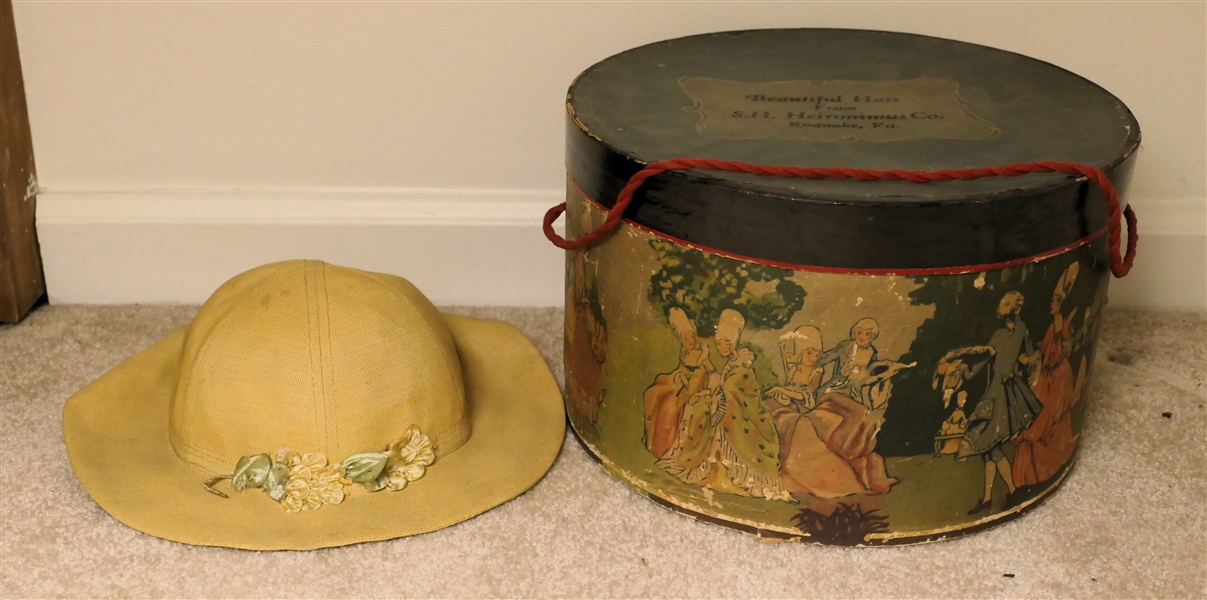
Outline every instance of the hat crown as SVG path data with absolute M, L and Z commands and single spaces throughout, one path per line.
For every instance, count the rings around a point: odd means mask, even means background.
M 201 308 L 186 333 L 175 392 L 170 404 L 169 435 L 174 449 L 182 459 L 216 473 L 229 472 L 240 457 L 290 448 L 302 453 L 321 452 L 334 462 L 360 452 L 380 451 L 415 424 L 434 441 L 439 456 L 457 449 L 470 435 L 461 368 L 453 341 L 439 312 L 415 287 L 402 278 L 335 266 L 316 261 L 292 261 L 264 266 L 239 275 L 220 287 Z

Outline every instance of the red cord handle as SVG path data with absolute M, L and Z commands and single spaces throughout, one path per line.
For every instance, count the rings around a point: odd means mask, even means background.
M 634 192 L 650 178 L 666 171 L 691 169 L 720 170 L 758 175 L 815 179 L 856 179 L 864 181 L 886 180 L 922 183 L 977 179 L 989 177 L 1012 177 L 1036 173 L 1057 172 L 1089 179 L 1098 185 L 1108 204 L 1108 241 L 1111 271 L 1117 277 L 1124 277 L 1132 269 L 1138 238 L 1135 215 L 1130 206 L 1121 209 L 1115 188 L 1104 173 L 1096 167 L 1082 164 L 1046 161 L 1029 163 L 966 169 L 947 169 L 932 171 L 881 170 L 844 168 L 807 168 L 760 165 L 711 159 L 680 158 L 652 163 L 634 175 L 620 192 L 614 205 L 608 212 L 604 224 L 574 240 L 568 240 L 556 234 L 552 225 L 566 209 L 565 202 L 554 207 L 545 214 L 543 229 L 546 236 L 555 246 L 567 250 L 584 248 L 602 239 L 618 226 L 626 209 L 632 201 Z M 1128 237 L 1126 254 L 1120 255 L 1122 222 L 1126 218 Z

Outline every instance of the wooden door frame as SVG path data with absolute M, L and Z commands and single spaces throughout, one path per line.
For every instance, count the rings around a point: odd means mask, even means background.
M 0 322 L 15 322 L 23 318 L 45 293 L 45 284 L 35 225 L 37 182 L 30 128 L 11 0 L 0 0 L 0 95 L 4 104 L 0 107 L 0 137 L 3 141 L 3 154 L 0 158 L 0 185 L 3 191 L 0 201 Z

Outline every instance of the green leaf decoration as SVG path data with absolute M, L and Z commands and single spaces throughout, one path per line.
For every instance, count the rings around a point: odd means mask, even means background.
M 349 480 L 357 483 L 368 484 L 374 481 L 383 473 L 389 456 L 385 453 L 367 452 L 351 455 L 342 462 L 345 470 L 345 477 Z
M 330 463 L 322 453 L 308 453 L 303 456 L 288 448 L 276 451 L 276 461 L 269 453 L 240 457 L 231 476 L 222 475 L 207 480 L 204 484 L 207 490 L 224 498 L 230 497 L 210 487 L 217 481 L 230 478 L 233 490 L 243 491 L 249 488 L 261 488 L 270 498 L 279 503 L 290 513 L 316 509 L 325 504 L 339 504 L 344 500 L 348 484 L 359 483 L 372 493 L 387 488 L 401 490 L 407 483 L 423 476 L 426 467 L 435 461 L 432 440 L 420 432 L 417 426 L 412 425 L 405 435 L 381 452 L 367 452 L 355 454 L 338 463 Z M 391 485 L 390 471 L 395 473 L 394 487 Z
M 242 491 L 248 487 L 259 487 L 263 485 L 267 477 L 272 464 L 272 459 L 265 453 L 241 458 L 237 463 L 232 475 L 231 484 L 232 488 L 237 491 Z
M 389 485 L 389 478 L 388 473 L 382 471 L 377 478 L 363 484 L 366 489 L 371 492 L 375 492 L 385 488 Z
M 276 501 L 280 502 L 286 495 L 286 487 L 289 481 L 290 469 L 285 465 L 281 463 L 275 463 L 269 470 L 263 486 L 269 497 Z

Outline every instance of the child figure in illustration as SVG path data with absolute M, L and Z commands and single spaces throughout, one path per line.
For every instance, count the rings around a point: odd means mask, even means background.
M 1084 360 L 1080 386 L 1076 380 L 1068 359 L 1073 347 L 1073 331 L 1071 323 L 1077 312 L 1076 307 L 1066 315 L 1062 313 L 1062 307 L 1076 280 L 1079 263 L 1072 263 L 1062 275 L 1053 294 L 1051 309 L 1053 320 L 1039 346 L 1041 358 L 1038 379 L 1034 387 L 1034 393 L 1043 406 L 1037 418 L 1020 436 L 1013 468 L 1014 483 L 1019 486 L 1030 485 L 1046 481 L 1055 475 L 1071 458 L 1076 446 L 1077 436 L 1072 433 L 1071 409 L 1080 387 L 1084 386 Z
M 948 352 L 939 360 L 932 381 L 932 389 L 942 389 L 943 408 L 948 408 L 954 397 L 957 407 L 942 425 L 935 439 L 936 444 L 935 451 L 936 456 L 958 453 L 960 441 L 967 429 L 967 417 L 964 409 L 968 393 L 962 389 L 969 370 L 969 361 L 993 356 L 995 350 L 988 346 L 976 346 L 964 348 L 958 348 Z
M 711 395 L 709 380 L 717 371 L 709 360 L 708 346 L 698 339 L 696 327 L 681 308 L 675 307 L 668 310 L 668 318 L 671 328 L 680 344 L 679 364 L 673 371 L 658 375 L 653 384 L 644 392 L 645 418 L 644 443 L 649 451 L 657 458 L 664 456 L 676 443 L 684 409 L 693 396 L 702 396 L 701 401 L 707 403 Z
M 956 395 L 956 408 L 943 423 L 936 438 L 936 448 L 935 455 L 939 456 L 951 454 L 957 454 L 960 446 L 960 441 L 967 430 L 967 417 L 964 409 L 968 395 L 967 391 L 960 390 Z M 966 457 L 958 460 L 963 461 L 968 459 Z
M 878 359 L 878 352 L 873 343 L 879 335 L 879 323 L 873 318 L 863 318 L 856 322 L 850 330 L 850 338 L 841 342 L 821 355 L 816 366 L 820 368 L 832 363 L 836 364 L 830 378 L 824 386 L 824 391 L 845 393 L 849 396 L 856 396 L 851 393 L 852 378 L 859 379 L 862 372 L 866 371 L 868 365 Z
M 993 355 L 995 351 L 991 346 L 974 346 L 951 350 L 939 359 L 932 381 L 932 389 L 940 389 L 940 383 L 942 387 L 944 409 L 948 408 L 954 394 L 959 391 L 968 378 L 969 362 L 975 360 L 983 360 Z
M 656 464 L 683 481 L 721 492 L 771 499 L 791 500 L 779 478 L 779 444 L 775 426 L 752 368 L 755 357 L 751 349 L 737 347 L 746 320 L 738 311 L 727 309 L 720 314 L 716 328 L 715 341 L 718 352 L 726 361 L 717 378 L 712 379 L 717 385 L 710 395 L 695 394 L 685 405 L 676 445 Z
M 1042 407 L 1024 377 L 1022 368 L 1032 365 L 1037 359 L 1027 327 L 1019 317 L 1024 300 L 1023 295 L 1016 291 L 1006 292 L 998 304 L 997 315 L 1004 325 L 994 333 L 988 344 L 994 351 L 992 357 L 979 363 L 967 372 L 966 377 L 971 378 L 988 365 L 988 387 L 968 418 L 968 426 L 957 453 L 957 459 L 980 454 L 985 463 L 985 482 L 983 499 L 969 511 L 970 516 L 991 509 L 991 491 L 999 475 L 1007 487 L 1009 505 L 1016 488 L 1012 475 L 1012 467 L 1002 448 L 1004 444 L 1031 426 Z

